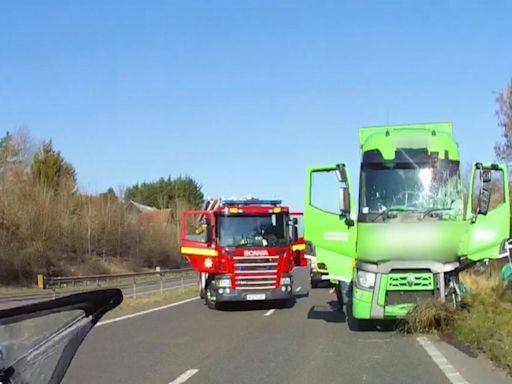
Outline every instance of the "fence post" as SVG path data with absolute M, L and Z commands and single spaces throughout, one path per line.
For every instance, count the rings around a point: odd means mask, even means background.
M 52 287 L 53 299 L 56 299 L 56 291 L 55 284 L 52 284 Z
M 136 279 L 134 276 L 133 281 L 133 298 L 136 299 Z
M 160 274 L 160 292 L 162 296 L 163 294 L 163 274 Z
M 181 277 L 181 289 L 183 293 L 185 289 L 184 284 L 184 278 L 182 274 Z

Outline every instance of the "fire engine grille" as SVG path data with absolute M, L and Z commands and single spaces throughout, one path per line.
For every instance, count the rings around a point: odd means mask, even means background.
M 237 289 L 246 290 L 271 289 L 276 287 L 276 284 L 279 256 L 238 256 L 234 258 L 236 286 Z

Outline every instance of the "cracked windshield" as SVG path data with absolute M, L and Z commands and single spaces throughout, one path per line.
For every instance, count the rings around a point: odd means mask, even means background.
M 366 214 L 393 210 L 398 211 L 416 211 L 424 214 L 430 211 L 446 212 L 452 215 L 462 215 L 463 204 L 459 173 L 458 162 L 450 161 L 439 161 L 439 165 L 435 167 L 418 165 L 412 163 L 406 164 L 372 164 L 363 166 L 361 176 L 361 213 Z

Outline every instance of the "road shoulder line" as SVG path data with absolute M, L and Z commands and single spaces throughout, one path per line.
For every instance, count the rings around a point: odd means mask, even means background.
M 191 369 L 189 370 L 188 370 L 179 376 L 174 380 L 169 383 L 170 384 L 180 384 L 185 383 L 185 382 L 199 371 L 198 369 Z
M 434 344 L 425 337 L 417 337 L 417 340 L 419 343 L 425 350 L 451 383 L 456 384 L 470 384 L 462 376 L 453 365 L 449 363 L 442 353 L 434 346 Z
M 98 322 L 95 326 L 100 326 L 109 324 L 123 320 L 144 315 L 150 313 L 162 310 L 183 304 L 199 299 L 199 297 L 195 297 L 193 298 L 187 299 L 162 306 L 157 307 L 142 311 L 131 314 L 126 315 L 111 319 Z

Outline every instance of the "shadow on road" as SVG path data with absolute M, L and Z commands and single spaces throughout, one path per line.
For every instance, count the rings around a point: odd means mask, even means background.
M 307 319 L 318 320 L 323 320 L 329 323 L 345 323 L 347 318 L 345 312 L 339 310 L 338 306 L 336 301 L 330 301 L 323 305 L 315 305 L 310 308 L 307 315 Z
M 234 302 L 218 303 L 218 310 L 223 311 L 229 312 L 248 311 L 267 310 L 274 309 L 282 309 L 291 308 L 296 304 L 296 299 L 295 297 L 290 300 L 284 301 L 264 301 L 242 302 Z
M 294 296 L 296 299 L 300 299 L 309 297 L 309 291 L 304 291 L 306 292 L 295 293 Z

